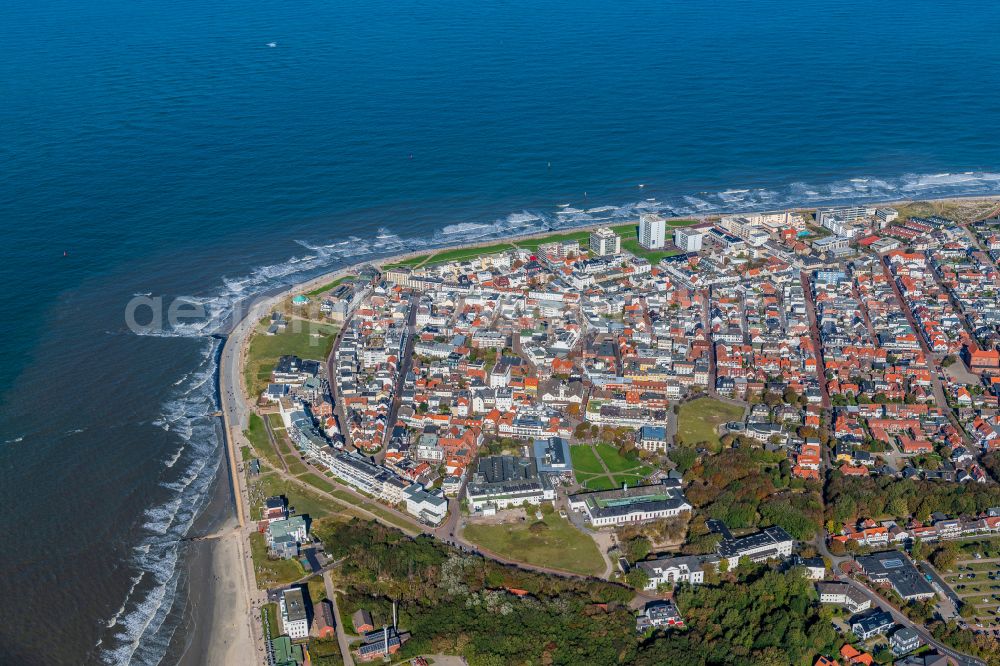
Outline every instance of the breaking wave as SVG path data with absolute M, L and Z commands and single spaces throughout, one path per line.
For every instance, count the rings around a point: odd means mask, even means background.
M 656 192 L 657 198 L 618 205 L 600 205 L 587 208 L 585 203 L 554 204 L 549 211 L 519 211 L 488 222 L 466 222 L 448 225 L 428 236 L 406 237 L 383 227 L 374 238 L 353 237 L 328 244 L 297 240 L 306 253 L 276 264 L 257 267 L 242 277 L 223 276 L 220 287 L 207 295 L 177 297 L 204 314 L 199 318 L 163 331 L 148 331 L 141 335 L 196 338 L 218 334 L 241 303 L 279 288 L 291 286 L 355 262 L 402 253 L 591 225 L 622 223 L 635 219 L 642 211 L 677 217 L 906 199 L 1000 194 L 1000 173 L 968 172 L 961 173 L 909 174 L 896 178 L 859 177 L 822 184 L 796 182 L 773 188 L 753 188 L 669 195 L 658 191 L 655 184 L 647 184 L 646 193 Z M 161 482 L 161 487 L 171 493 L 170 499 L 146 510 L 143 528 L 147 535 L 133 550 L 133 563 L 139 573 L 121 607 L 108 621 L 108 630 L 115 630 L 112 640 L 99 643 L 105 662 L 112 664 L 157 664 L 164 655 L 178 620 L 170 616 L 175 604 L 179 579 L 180 542 L 208 500 L 208 491 L 220 465 L 222 443 L 211 413 L 216 409 L 217 339 L 206 343 L 200 365 L 175 383 L 175 394 L 154 424 L 179 437 L 179 449 L 163 465 L 175 477 Z
M 199 367 L 187 375 L 187 380 L 163 407 L 161 416 L 155 423 L 178 438 L 181 445 L 174 455 L 163 464 L 173 478 L 161 480 L 159 486 L 168 492 L 169 499 L 144 511 L 142 530 L 146 536 L 132 549 L 131 564 L 137 572 L 133 577 L 131 587 L 120 607 L 105 624 L 111 638 L 105 635 L 100 644 L 102 660 L 110 664 L 158 664 L 165 654 L 178 619 L 170 613 L 174 609 L 181 572 L 180 566 L 181 542 L 208 501 L 210 488 L 222 460 L 220 438 L 213 412 L 217 409 L 215 355 L 220 341 L 207 339 Z

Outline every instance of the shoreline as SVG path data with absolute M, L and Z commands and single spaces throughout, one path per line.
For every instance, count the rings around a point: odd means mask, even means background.
M 213 663 L 252 664 L 254 651 L 263 655 L 263 632 L 259 622 L 253 621 L 260 615 L 249 613 L 266 600 L 266 591 L 257 590 L 253 569 L 247 550 L 252 524 L 248 525 L 249 505 L 242 479 L 239 449 L 245 442 L 243 431 L 252 408 L 242 380 L 247 347 L 257 323 L 274 305 L 295 294 L 310 291 L 355 272 L 368 263 L 379 268 L 414 257 L 461 249 L 471 249 L 495 244 L 502 239 L 492 237 L 484 240 L 405 252 L 357 261 L 298 283 L 264 292 L 230 314 L 221 328 L 226 332 L 216 335 L 223 339 L 216 371 L 230 488 L 226 510 L 234 510 L 236 523 L 212 548 L 212 576 L 202 575 L 211 588 L 203 591 L 210 608 L 227 608 L 227 615 L 221 622 L 215 616 L 207 623 L 211 629 L 221 625 L 227 629 L 244 627 L 245 631 L 224 632 L 208 630 L 208 636 L 190 638 L 185 659 L 194 643 L 205 650 L 201 655 L 213 655 Z M 895 206 L 925 202 L 932 203 L 989 201 L 1000 204 L 1000 194 L 869 202 L 863 203 L 873 206 Z M 586 231 L 613 224 L 609 220 L 595 223 L 509 236 L 510 242 L 535 239 L 558 234 Z M 702 221 L 724 215 L 740 215 L 740 211 L 705 215 L 664 217 L 668 221 L 695 219 Z M 817 207 L 788 207 L 780 211 L 813 211 Z M 241 580 L 243 589 L 233 593 L 232 586 Z M 250 655 L 251 661 L 231 661 L 245 656 Z M 224 655 L 224 661 L 216 661 L 217 655 Z M 196 558 L 192 557 L 188 567 L 192 567 Z M 831 204 L 823 208 L 849 204 Z M 233 571 L 239 574 L 234 580 Z

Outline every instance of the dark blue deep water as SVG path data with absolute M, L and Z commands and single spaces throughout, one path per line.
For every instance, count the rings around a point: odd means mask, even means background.
M 643 206 L 679 214 L 836 201 L 994 193 L 1000 190 L 1000 68 L 995 35 L 1000 3 L 984 2 L 762 0 L 479 2 L 220 0 L 5 0 L 0 6 L 0 334 L 4 352 L 0 375 L 0 663 L 173 663 L 189 641 L 191 608 L 185 590 L 183 536 L 205 504 L 222 456 L 209 414 L 214 409 L 213 344 L 206 336 L 238 299 L 345 262 L 392 250 L 632 216 Z M 124 305 L 136 293 L 200 303 L 209 319 L 155 336 L 135 336 L 124 327 Z

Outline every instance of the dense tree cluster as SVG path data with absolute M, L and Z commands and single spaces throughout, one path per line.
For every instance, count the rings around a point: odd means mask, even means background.
M 830 477 L 825 489 L 826 495 L 827 519 L 831 522 L 830 527 L 836 530 L 845 525 L 852 525 L 860 518 L 876 518 L 889 517 L 904 522 L 912 516 L 923 522 L 929 521 L 932 512 L 941 512 L 949 516 L 975 515 L 992 506 L 1000 506 L 1000 485 L 969 483 L 964 484 L 942 483 L 885 477 L 846 477 L 835 471 Z
M 825 613 L 830 612 L 815 605 L 813 587 L 798 570 L 782 573 L 760 567 L 745 569 L 741 567 L 735 580 L 721 584 L 682 588 L 677 595 L 677 604 L 685 618 L 688 630 L 657 637 L 641 646 L 635 661 L 636 665 L 682 664 L 694 666 L 734 664 L 764 666 L 811 663 L 816 654 L 835 654 L 842 643 Z
M 811 539 L 821 528 L 823 518 L 817 484 L 806 484 L 790 478 L 785 453 L 773 453 L 757 449 L 739 448 L 725 450 L 715 456 L 708 457 L 695 463 L 685 475 L 691 482 L 686 490 L 687 498 L 696 508 L 709 517 L 723 520 L 731 528 L 740 528 L 779 525 L 800 541 Z
M 458 552 L 426 536 L 413 539 L 378 524 L 356 520 L 348 522 L 319 521 L 314 530 L 334 558 L 347 558 L 337 570 L 337 586 L 345 591 L 345 613 L 363 606 L 385 622 L 391 600 L 399 602 L 400 626 L 414 637 L 404 646 L 404 654 L 437 653 L 461 653 L 473 665 L 536 663 L 570 664 L 589 663 L 611 664 L 631 661 L 637 644 L 634 638 L 634 615 L 626 606 L 634 593 L 626 587 L 601 581 L 566 578 L 529 572 Z
M 592 579 L 586 580 L 538 574 L 460 553 L 426 536 L 412 539 L 377 523 L 319 520 L 313 529 L 335 558 L 347 558 L 334 572 L 337 588 L 344 591 L 340 611 L 346 616 L 361 606 L 372 611 L 376 625 L 388 620 L 392 600 L 399 601 L 400 628 L 413 634 L 400 656 L 428 653 L 462 654 L 473 666 L 517 664 L 742 664 L 759 665 L 801 663 L 820 653 L 833 653 L 840 646 L 823 608 L 816 605 L 812 588 L 797 569 L 783 574 L 764 566 L 742 566 L 719 583 L 717 574 L 703 586 L 682 588 L 676 599 L 689 629 L 636 636 L 634 613 L 627 607 L 633 593 L 623 586 Z
M 986 632 L 976 633 L 961 629 L 954 620 L 946 623 L 938 621 L 929 625 L 932 635 L 938 640 L 960 651 L 982 659 L 991 666 L 1000 666 L 1000 642 L 993 636 Z

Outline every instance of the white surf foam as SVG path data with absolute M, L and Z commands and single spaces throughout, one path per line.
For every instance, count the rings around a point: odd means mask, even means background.
M 617 206 L 601 205 L 582 210 L 519 211 L 489 222 L 463 222 L 445 226 L 435 233 L 407 239 L 388 229 L 380 229 L 376 237 L 340 239 L 329 243 L 297 241 L 308 253 L 277 264 L 260 266 L 243 276 L 222 278 L 220 288 L 206 295 L 182 297 L 189 304 L 203 310 L 204 316 L 166 330 L 143 333 L 150 336 L 199 337 L 216 333 L 240 301 L 280 286 L 292 284 L 345 264 L 367 257 L 569 228 L 589 224 L 636 220 L 640 211 L 680 216 L 781 209 L 804 205 L 825 205 L 922 197 L 968 196 L 1000 193 L 1000 173 L 966 172 L 959 174 L 908 174 L 894 178 L 863 176 L 822 184 L 796 182 L 776 187 L 745 188 L 661 197 L 662 201 L 636 201 Z M 103 636 L 98 644 L 105 661 L 112 664 L 159 663 L 177 622 L 168 622 L 179 580 L 179 543 L 202 508 L 221 460 L 219 439 L 210 413 L 215 410 L 215 340 L 205 346 L 201 364 L 175 384 L 176 395 L 164 406 L 162 415 L 152 423 L 179 438 L 179 449 L 164 465 L 162 488 L 171 494 L 170 499 L 150 508 L 142 515 L 147 536 L 134 550 L 133 564 L 138 574 L 121 608 L 109 618 L 109 628 L 118 629 L 112 637 Z M 19 436 L 4 443 L 21 442 Z
M 157 664 L 162 658 L 178 620 L 170 614 L 177 600 L 177 586 L 181 573 L 179 563 L 181 541 L 208 500 L 208 493 L 221 461 L 221 447 L 213 413 L 216 409 L 215 352 L 219 341 L 211 339 L 206 341 L 199 367 L 187 375 L 188 381 L 176 388 L 156 424 L 178 438 L 180 445 L 174 455 L 165 463 L 164 474 L 159 486 L 168 492 L 168 499 L 144 510 L 142 528 L 146 535 L 133 549 L 131 564 L 135 572 L 131 586 L 121 606 L 106 622 L 110 634 L 103 635 L 99 644 L 103 661 L 110 664 Z

